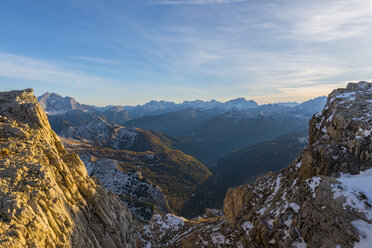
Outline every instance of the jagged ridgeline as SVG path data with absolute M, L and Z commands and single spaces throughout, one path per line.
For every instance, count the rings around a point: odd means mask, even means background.
M 4 92 L 0 92 L 0 247 L 124 247 L 133 247 L 132 226 L 131 214 L 120 200 L 113 193 L 107 193 L 105 189 L 89 177 L 83 163 L 76 154 L 68 154 L 57 135 L 52 131 L 46 116 L 31 89 L 27 90 Z
M 326 101 L 325 95 L 302 103 L 282 103 L 259 105 L 253 101 L 240 98 L 223 103 L 212 100 L 208 102 L 200 101 L 185 102 L 178 104 L 172 102 L 152 101 L 143 105 L 133 106 L 114 106 L 98 107 L 81 104 L 71 97 L 63 97 L 54 93 L 46 93 L 38 98 L 40 103 L 47 115 L 53 130 L 60 136 L 70 136 L 75 134 L 70 128 L 77 128 L 78 136 L 83 132 L 92 132 L 92 128 L 100 126 L 105 122 L 116 123 L 112 126 L 115 130 L 118 125 L 124 127 L 129 131 L 131 127 L 144 130 L 153 130 L 152 135 L 136 136 L 136 138 L 148 136 L 158 137 L 160 141 L 151 148 L 159 147 L 163 142 L 170 148 L 180 150 L 187 154 L 191 155 L 208 167 L 211 167 L 214 162 L 226 154 L 248 146 L 274 139 L 278 137 L 307 129 L 307 123 L 313 114 L 322 110 Z M 105 145 L 110 147 L 115 144 L 120 145 L 114 148 L 126 149 L 127 143 L 120 143 L 108 141 Z M 147 142 L 137 142 L 128 150 L 137 151 L 145 147 L 137 146 Z M 149 144 L 155 142 L 148 139 Z M 104 140 L 94 140 L 99 143 Z
M 224 200 L 224 215 L 215 211 L 208 210 L 203 218 L 188 220 L 167 214 L 166 216 L 154 215 L 149 224 L 144 226 L 137 236 L 137 247 L 223 247 L 278 247 L 282 248 L 295 247 L 370 248 L 372 243 L 372 82 L 349 83 L 346 88 L 334 90 L 329 96 L 325 107 L 322 112 L 313 116 L 309 123 L 309 144 L 289 166 L 276 173 L 268 173 L 259 178 L 252 184 L 229 189 Z

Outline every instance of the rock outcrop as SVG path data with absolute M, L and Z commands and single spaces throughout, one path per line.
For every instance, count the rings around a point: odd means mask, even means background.
M 165 226 L 161 218 L 155 218 L 138 233 L 138 239 L 145 244 L 149 243 L 155 247 L 196 247 L 336 247 L 368 247 L 372 242 L 372 90 L 372 83 L 361 82 L 348 84 L 347 88 L 334 90 L 330 95 L 323 111 L 313 116 L 309 123 L 309 145 L 289 166 L 276 173 L 269 173 L 261 177 L 252 185 L 243 185 L 228 191 L 224 201 L 224 216 L 216 218 L 204 218 L 193 224 L 182 221 L 175 229 L 174 225 L 168 228 L 172 234 L 169 239 L 153 230 L 156 223 Z
M 76 154 L 68 154 L 64 148 L 59 138 L 51 129 L 45 114 L 32 91 L 28 90 L 4 92 L 0 92 L 0 247 L 134 247 L 131 214 L 118 198 L 114 194 L 106 192 L 104 188 L 89 177 L 83 163 Z

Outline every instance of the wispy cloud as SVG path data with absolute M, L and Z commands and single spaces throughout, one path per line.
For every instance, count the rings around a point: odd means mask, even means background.
M 91 62 L 95 63 L 110 64 L 120 64 L 120 62 L 118 61 L 106 59 L 93 57 L 77 56 L 71 56 L 69 57 L 65 57 L 67 58 L 75 60 Z
M 152 4 L 165 5 L 197 5 L 216 4 L 226 4 L 233 3 L 244 2 L 247 0 L 158 0 L 160 1 L 155 1 L 151 2 Z
M 321 1 L 315 0 L 310 3 L 290 5 L 285 8 L 279 7 L 278 11 L 273 10 L 275 14 L 280 20 L 285 22 L 288 26 L 281 26 L 287 28 L 287 32 L 291 35 L 291 38 L 312 42 L 324 42 L 349 38 L 360 36 L 369 35 L 371 31 L 372 20 L 371 15 L 371 7 L 369 2 L 364 0 L 343 0 Z
M 103 81 L 103 79 L 92 75 L 86 74 L 82 72 L 72 70 L 56 64 L 53 62 L 21 56 L 5 53 L 0 53 L 0 76 L 12 78 L 36 81 L 45 83 L 62 84 L 74 84 L 79 85 L 88 84 L 99 81 Z
M 287 1 L 283 4 L 261 3 L 253 7 L 213 10 L 216 17 L 216 23 L 208 25 L 208 29 L 199 28 L 173 27 L 169 24 L 164 33 L 151 34 L 150 39 L 161 48 L 160 56 L 165 57 L 180 71 L 186 72 L 203 73 L 243 81 L 250 81 L 255 84 L 271 82 L 272 85 L 294 85 L 304 82 L 312 83 L 327 80 L 335 81 L 337 77 L 344 76 L 349 73 L 354 73 L 355 77 L 365 75 L 367 66 L 372 65 L 368 60 L 372 54 L 366 48 L 368 41 L 372 41 L 372 19 L 369 12 L 369 2 L 364 0 L 338 0 L 326 1 L 314 0 L 310 1 L 306 0 L 300 3 L 296 1 Z M 249 20 L 240 14 L 259 13 L 255 18 Z

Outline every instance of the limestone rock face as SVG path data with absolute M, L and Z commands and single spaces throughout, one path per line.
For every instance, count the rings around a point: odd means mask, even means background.
M 356 174 L 369 168 L 372 167 L 371 151 L 372 137 L 372 90 L 371 83 L 365 82 L 347 84 L 347 88 L 334 90 L 329 96 L 327 103 L 322 113 L 317 114 L 309 121 L 309 145 L 302 156 L 302 165 L 299 173 L 304 180 L 316 175 L 339 176 L 340 173 L 345 173 Z
M 4 92 L 0 92 L 0 247 L 133 247 L 132 225 L 131 214 L 116 196 L 106 191 L 89 177 L 83 164 L 77 155 L 67 153 L 58 137 L 51 129 L 47 118 L 31 89 L 27 90 Z
M 251 185 L 243 185 L 228 191 L 224 201 L 224 216 L 213 219 L 201 219 L 189 229 L 182 228 L 171 238 L 166 239 L 162 237 L 161 242 L 169 247 L 283 247 L 334 247 L 353 247 L 358 244 L 358 247 L 370 247 L 372 240 L 372 89 L 372 83 L 361 82 L 348 84 L 347 88 L 334 90 L 329 96 L 327 103 L 323 111 L 313 116 L 309 123 L 309 145 L 289 166 L 276 173 L 269 173 L 264 175 Z M 159 239 L 160 235 L 151 230 L 158 220 L 153 220 L 150 225 L 145 227 L 139 236 L 142 241 L 152 242 L 149 237 L 154 236 Z

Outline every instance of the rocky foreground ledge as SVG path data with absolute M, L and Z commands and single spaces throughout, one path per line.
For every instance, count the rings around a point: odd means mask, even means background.
M 0 247 L 113 247 L 134 247 L 131 214 L 118 198 L 112 194 L 107 192 L 90 178 L 83 164 L 77 155 L 66 152 L 58 137 L 51 129 L 46 116 L 31 89 L 21 91 L 0 92 Z
M 334 90 L 330 95 L 323 111 L 313 116 L 309 123 L 309 145 L 289 166 L 276 173 L 268 173 L 250 185 L 243 185 L 228 191 L 224 203 L 224 216 L 209 209 L 203 218 L 188 220 L 170 215 L 163 216 L 155 215 L 149 224 L 144 226 L 137 236 L 137 247 L 218 247 L 296 247 L 323 248 L 371 247 L 372 239 L 372 82 L 349 83 L 346 88 Z

